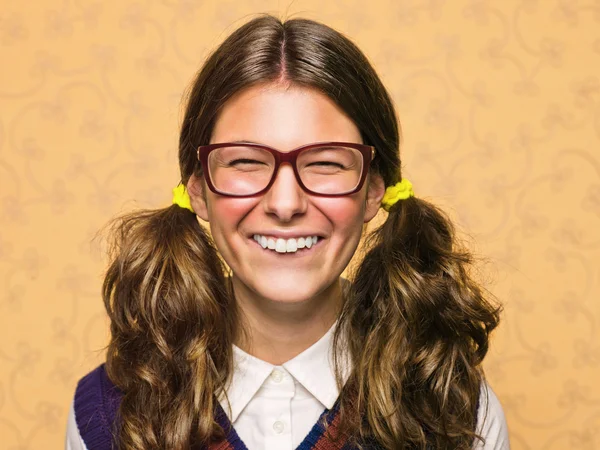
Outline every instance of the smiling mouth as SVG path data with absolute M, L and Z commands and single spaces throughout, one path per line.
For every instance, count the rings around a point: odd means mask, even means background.
M 318 236 L 311 236 L 296 238 L 291 238 L 287 239 L 271 237 L 255 234 L 252 238 L 264 249 L 274 251 L 278 253 L 295 253 L 300 250 L 307 251 L 323 239 Z

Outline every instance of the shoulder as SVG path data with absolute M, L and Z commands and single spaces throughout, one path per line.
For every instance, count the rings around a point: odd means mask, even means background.
M 111 444 L 116 417 L 122 393 L 110 380 L 106 373 L 104 362 L 84 376 L 78 381 L 73 402 L 73 408 L 76 426 L 81 437 L 88 449 L 107 450 L 111 448 Z
M 474 448 L 477 450 L 509 450 L 510 448 L 507 423 L 501 403 L 493 390 L 487 381 L 484 379 L 481 385 L 479 402 L 477 414 L 478 418 L 477 432 L 486 440 L 484 444 L 480 441 L 476 439 L 477 444 Z

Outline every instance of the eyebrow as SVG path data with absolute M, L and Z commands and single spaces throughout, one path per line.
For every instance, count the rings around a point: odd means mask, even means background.
M 250 143 L 260 145 L 264 145 L 266 144 L 256 142 L 249 140 L 237 140 L 233 141 L 229 141 L 232 143 L 242 143 L 240 144 L 246 143 Z

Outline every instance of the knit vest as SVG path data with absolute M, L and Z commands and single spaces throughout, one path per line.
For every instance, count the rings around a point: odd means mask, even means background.
M 117 413 L 123 392 L 108 379 L 104 362 L 79 380 L 75 391 L 74 406 L 75 417 L 78 430 L 88 450 L 117 450 L 112 437 L 113 426 L 118 419 Z M 327 438 L 321 419 L 331 410 L 325 409 L 315 424 L 296 450 L 355 450 L 356 448 L 341 438 L 335 443 Z M 227 437 L 222 441 L 211 444 L 201 450 L 249 450 L 238 435 L 219 402 L 215 400 L 215 419 L 224 430 Z M 336 427 L 339 420 L 339 396 L 331 409 L 332 413 L 326 417 L 330 432 L 335 435 Z M 368 450 L 383 450 L 372 443 L 366 443 L 362 446 Z

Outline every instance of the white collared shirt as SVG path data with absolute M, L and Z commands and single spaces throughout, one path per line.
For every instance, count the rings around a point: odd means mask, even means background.
M 333 370 L 331 344 L 336 322 L 317 342 L 290 360 L 280 365 L 274 365 L 252 356 L 234 345 L 234 360 L 236 364 L 231 385 L 227 392 L 233 408 L 230 415 L 223 397 L 219 398 L 221 405 L 230 418 L 238 434 L 249 450 L 262 449 L 293 450 L 298 446 L 310 431 L 325 408 L 331 409 L 339 395 Z M 343 381 L 349 376 L 348 364 L 344 364 Z
M 332 337 L 336 322 L 317 342 L 292 359 L 281 365 L 274 365 L 250 355 L 234 345 L 234 370 L 232 382 L 226 390 L 232 407 L 231 412 L 222 396 L 218 399 L 233 424 L 237 433 L 249 450 L 293 450 L 299 445 L 312 428 L 325 408 L 331 409 L 339 393 L 335 381 L 332 360 Z M 509 450 L 508 431 L 502 407 L 494 392 L 486 382 L 482 389 L 481 401 L 478 412 L 478 432 L 487 440 L 485 445 L 477 444 L 475 450 Z M 87 450 L 77 428 L 72 403 L 68 421 L 65 450 Z M 342 371 L 344 382 L 349 374 L 349 364 L 345 364 Z

